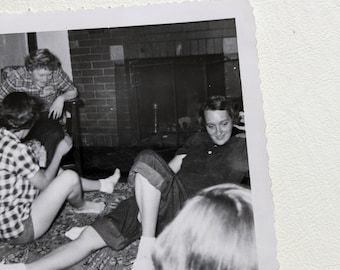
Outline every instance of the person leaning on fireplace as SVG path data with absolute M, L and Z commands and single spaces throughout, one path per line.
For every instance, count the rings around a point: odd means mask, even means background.
M 15 68 L 11 70 L 1 84 L 0 97 L 1 102 L 9 93 L 16 92 L 25 92 L 30 95 L 39 99 L 41 103 L 42 109 L 39 119 L 25 139 L 25 141 L 36 140 L 40 141 L 45 148 L 47 153 L 46 167 L 50 163 L 57 145 L 65 137 L 65 132 L 60 124 L 59 120 L 63 113 L 64 105 L 65 101 L 73 99 L 78 96 L 78 91 L 66 73 L 62 70 L 60 60 L 47 49 L 39 49 L 30 53 L 25 59 L 25 66 Z

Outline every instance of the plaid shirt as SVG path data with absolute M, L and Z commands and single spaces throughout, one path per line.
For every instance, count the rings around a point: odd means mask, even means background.
M 1 85 L 0 100 L 2 101 L 6 95 L 12 92 L 25 92 L 40 99 L 43 104 L 43 111 L 48 111 L 50 107 L 56 98 L 60 95 L 64 93 L 69 90 L 74 90 L 75 88 L 72 82 L 69 78 L 67 74 L 61 69 L 53 71 L 51 80 L 50 80 L 48 85 L 43 88 L 35 85 L 32 77 L 25 67 L 20 67 L 8 73 L 7 77 Z
M 18 138 L 11 132 L 1 127 L 0 132 L 0 239 L 12 239 L 17 237 L 24 229 L 22 222 L 29 217 L 31 209 L 31 204 L 40 191 L 32 185 L 29 180 L 31 178 L 39 171 L 39 166 L 32 160 L 32 153 L 28 147 L 20 142 Z

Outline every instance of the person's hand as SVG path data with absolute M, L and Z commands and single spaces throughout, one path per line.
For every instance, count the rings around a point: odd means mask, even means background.
M 238 124 L 234 124 L 233 126 L 238 129 L 244 131 L 245 131 L 245 127 L 244 123 L 245 125 L 244 117 L 244 113 L 245 112 L 241 111 L 239 113 L 239 122 Z
M 63 112 L 64 104 L 64 100 L 63 96 L 58 96 L 52 104 L 49 109 L 49 113 L 48 116 L 49 118 L 56 119 L 60 118 Z
M 43 168 L 46 166 L 46 156 L 47 158 L 46 151 L 44 145 L 42 145 L 40 141 L 34 139 L 32 140 L 26 141 L 25 143 L 31 150 L 33 154 L 35 160 L 39 165 L 42 169 Z
M 73 145 L 72 137 L 67 134 L 66 134 L 62 141 L 61 140 L 57 146 L 56 151 L 57 152 L 62 155 L 64 155 L 69 152 Z

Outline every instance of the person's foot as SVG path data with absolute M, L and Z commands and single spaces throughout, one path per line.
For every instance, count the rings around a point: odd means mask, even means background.
M 146 237 L 142 236 L 139 245 L 137 254 L 136 259 L 131 270 L 153 270 L 154 266 L 151 255 L 152 253 L 155 241 L 155 237 Z
M 97 214 L 101 213 L 105 208 L 105 203 L 103 202 L 99 202 L 85 201 L 83 206 L 78 208 L 73 208 L 73 212 L 78 213 L 82 213 Z
M 117 184 L 119 180 L 121 175 L 120 174 L 120 170 L 117 168 L 112 176 L 109 177 L 105 179 L 101 179 L 99 180 L 101 185 L 100 187 L 100 191 L 103 192 L 108 193 L 112 193 L 114 190 L 115 185 Z

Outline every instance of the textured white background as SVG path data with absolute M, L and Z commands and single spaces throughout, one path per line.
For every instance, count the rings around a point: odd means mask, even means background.
M 257 27 L 256 37 L 258 42 L 259 66 L 264 103 L 270 172 L 275 209 L 274 214 L 278 248 L 278 258 L 280 269 L 319 270 L 340 269 L 340 95 L 340 0 L 249 0 L 253 8 Z M 180 2 L 167 0 L 133 0 L 126 1 L 92 0 L 1 0 L 0 12 L 18 13 L 28 11 L 57 10 L 140 5 L 151 3 Z

